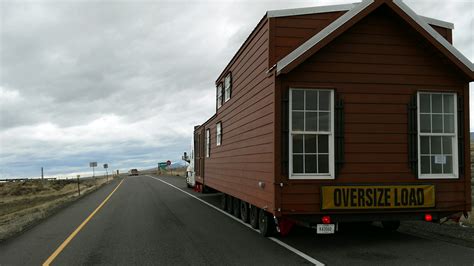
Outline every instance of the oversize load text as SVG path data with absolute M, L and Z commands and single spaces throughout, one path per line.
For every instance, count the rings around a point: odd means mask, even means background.
M 374 209 L 397 208 L 423 208 L 435 206 L 434 185 L 417 185 L 415 186 L 328 186 L 322 187 L 322 209 Z

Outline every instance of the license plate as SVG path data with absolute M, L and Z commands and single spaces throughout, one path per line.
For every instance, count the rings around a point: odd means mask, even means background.
M 335 225 L 333 224 L 317 224 L 317 234 L 334 234 L 335 230 Z

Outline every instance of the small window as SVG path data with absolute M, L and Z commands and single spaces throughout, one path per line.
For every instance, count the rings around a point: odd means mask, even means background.
M 222 83 L 218 83 L 220 84 L 217 87 L 217 109 L 219 109 L 222 105 L 223 101 L 222 92 L 223 92 Z
M 419 176 L 421 179 L 426 178 L 457 178 L 458 174 L 457 141 L 457 111 L 456 94 L 452 93 L 432 93 L 420 92 L 418 96 L 418 148 Z
M 290 108 L 289 123 L 290 127 L 289 142 L 290 151 L 289 155 L 290 169 L 290 179 L 334 179 L 334 98 L 332 90 L 307 89 L 290 89 Z
M 221 122 L 220 122 L 216 124 L 216 144 L 217 142 L 216 146 L 220 146 L 221 145 L 222 137 L 222 126 Z
M 206 132 L 206 157 L 210 157 L 210 129 L 207 129 Z
M 231 73 L 230 73 L 225 77 L 224 84 L 224 97 L 226 103 L 231 97 L 232 89 L 232 84 Z

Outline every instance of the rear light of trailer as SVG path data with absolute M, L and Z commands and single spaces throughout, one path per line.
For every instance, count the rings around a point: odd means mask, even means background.
M 330 216 L 323 216 L 322 219 L 321 218 L 323 224 L 331 224 L 331 220 Z
M 431 222 L 432 222 L 433 219 L 431 214 L 425 214 L 424 219 L 426 220 L 424 221 Z

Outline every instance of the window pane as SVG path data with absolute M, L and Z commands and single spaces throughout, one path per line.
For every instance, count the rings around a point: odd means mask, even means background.
M 303 153 L 303 137 L 304 135 L 299 134 L 297 135 L 293 135 L 293 153 Z
M 429 113 L 431 112 L 430 95 L 428 94 L 420 94 L 420 112 L 423 113 Z
M 432 136 L 431 139 L 431 154 L 441 154 L 441 145 L 442 145 L 441 141 L 441 137 L 437 136 Z
M 429 138 L 431 138 L 427 136 L 424 136 L 420 137 L 420 140 L 421 154 L 429 154 L 430 152 L 430 147 Z
M 292 110 L 304 110 L 304 91 L 300 90 L 293 90 L 292 93 Z
M 443 132 L 442 115 L 437 115 L 433 114 L 432 117 L 432 132 L 435 133 L 441 133 Z
M 306 93 L 306 110 L 317 110 L 318 100 L 318 95 L 317 91 L 313 90 L 307 90 Z
M 452 154 L 452 137 L 442 137 L 443 143 L 443 154 Z
M 318 135 L 318 153 L 328 153 L 328 135 Z
M 434 174 L 438 174 L 442 173 L 442 164 L 436 164 L 435 161 L 435 156 L 431 156 L 431 173 Z
M 319 94 L 319 110 L 324 110 L 329 111 L 330 109 L 330 92 L 328 91 L 320 91 Z
M 433 94 L 431 95 L 432 99 L 432 113 L 442 113 L 442 107 L 443 109 L 442 100 L 442 94 Z
M 431 132 L 431 124 L 430 117 L 429 113 L 428 115 L 421 114 L 420 117 L 420 132 L 427 133 Z
M 305 155 L 305 173 L 317 173 L 317 166 L 316 155 Z
M 329 116 L 330 118 L 329 112 L 319 112 L 319 131 L 330 131 L 330 125 Z
M 293 173 L 303 173 L 303 155 L 293 155 Z
M 303 131 L 304 129 L 304 112 L 292 112 L 292 129 L 294 130 Z
M 306 131 L 317 131 L 317 112 L 306 112 Z
M 304 137 L 305 139 L 304 144 L 305 148 L 304 152 L 307 153 L 316 153 L 316 135 L 305 135 Z
M 454 133 L 454 115 L 450 115 L 448 114 L 449 115 L 444 115 L 444 133 Z
M 428 156 L 421 156 L 421 173 L 424 174 L 430 174 L 430 157 Z
M 329 164 L 328 155 L 319 155 L 318 158 L 318 173 L 329 173 Z
M 447 173 L 452 174 L 453 172 L 452 164 L 453 164 L 452 160 L 452 156 L 447 156 L 446 159 L 446 164 L 443 165 L 443 173 Z
M 454 99 L 453 95 L 443 95 L 444 113 L 454 113 Z

